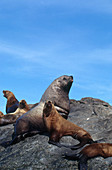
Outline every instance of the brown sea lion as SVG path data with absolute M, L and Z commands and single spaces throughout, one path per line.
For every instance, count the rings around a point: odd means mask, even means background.
M 70 103 L 68 95 L 72 84 L 73 82 L 73 77 L 64 75 L 65 76 L 62 76 L 53 81 L 49 87 L 47 88 L 42 97 L 39 104 L 35 107 L 26 113 L 17 120 L 14 129 L 14 133 L 13 138 L 11 144 L 13 144 L 20 141 L 20 140 L 29 135 L 31 135 L 37 133 L 46 131 L 46 129 L 43 120 L 43 110 L 44 104 L 46 100 L 52 100 L 57 110 L 61 112 L 63 114 L 67 116 L 68 116 L 70 107 Z
M 3 90 L 4 97 L 8 98 L 7 99 L 6 109 L 6 113 L 10 113 L 15 112 L 19 105 L 19 101 L 17 100 L 15 96 L 12 92 L 7 90 Z
M 3 126 L 9 124 L 15 123 L 18 118 L 28 111 L 29 111 L 29 107 L 25 100 L 21 100 L 19 103 L 19 107 L 17 108 L 15 112 L 11 113 L 9 113 L 0 118 L 0 126 Z
M 91 136 L 87 131 L 71 122 L 63 118 L 58 112 L 55 108 L 51 101 L 47 101 L 44 106 L 43 113 L 43 119 L 46 127 L 50 135 L 49 139 L 49 143 L 56 145 L 60 147 L 62 146 L 69 147 L 73 149 L 77 149 L 85 145 L 85 144 L 89 144 L 94 143 L 94 142 Z M 64 136 L 71 136 L 75 139 L 77 139 L 80 143 L 76 145 L 72 146 L 66 146 L 59 143 L 60 139 Z
M 83 148 L 80 152 L 76 154 L 75 152 L 71 153 L 67 153 L 63 156 L 73 159 L 78 159 L 79 161 L 79 169 L 82 170 L 87 170 L 87 161 L 88 159 L 100 156 L 104 158 L 111 157 L 112 157 L 112 144 L 110 143 L 93 143 L 95 144 L 91 144 Z
M 4 116 L 4 115 L 0 110 L 0 118 Z

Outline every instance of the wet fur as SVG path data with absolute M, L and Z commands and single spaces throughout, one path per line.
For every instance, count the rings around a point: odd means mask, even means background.
M 62 146 L 69 147 L 73 149 L 77 149 L 83 146 L 88 143 L 94 143 L 94 142 L 91 136 L 87 131 L 71 122 L 63 118 L 57 111 L 51 101 L 47 101 L 49 102 L 46 102 L 43 110 L 43 119 L 46 127 L 50 135 L 49 139 L 49 143 L 56 145 L 60 147 Z M 78 145 L 70 146 L 66 146 L 59 143 L 60 139 L 64 136 L 71 136 L 75 139 L 77 139 L 80 143 Z

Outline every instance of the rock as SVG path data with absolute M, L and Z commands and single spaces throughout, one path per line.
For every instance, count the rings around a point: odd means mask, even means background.
M 40 103 L 37 103 L 33 104 L 28 104 L 29 108 L 31 109 L 38 105 Z
M 22 141 L 17 144 L 5 148 L 2 146 L 0 146 L 0 169 L 5 170 L 7 169 L 10 170 L 14 169 L 19 170 L 32 170 L 37 169 L 46 170 L 44 169 L 51 170 L 69 170 L 67 169 L 73 170 L 77 170 L 78 168 L 78 162 L 73 160 L 68 160 L 64 158 L 63 158 L 62 154 L 66 152 L 73 152 L 69 149 L 61 148 L 59 148 L 56 146 L 48 144 L 48 138 L 47 134 L 39 135 L 39 134 L 32 137 L 29 137 Z M 99 142 L 101 142 L 112 143 L 112 106 L 105 102 L 101 100 L 88 97 L 89 98 L 83 98 L 79 101 L 75 100 L 70 100 L 70 111 L 68 120 L 69 120 L 78 125 L 86 130 L 90 133 L 94 140 L 99 140 Z M 88 165 L 89 169 L 94 170 L 98 169 L 101 170 L 112 170 L 112 156 L 111 158 L 107 158 L 105 159 L 101 157 L 97 157 L 88 161 Z M 9 125 L 1 127 L 0 128 L 0 143 L 3 143 L 11 140 L 11 138 L 13 131 L 13 125 Z M 69 137 L 62 137 L 61 142 L 65 144 L 70 144 L 72 145 L 78 143 L 78 141 Z

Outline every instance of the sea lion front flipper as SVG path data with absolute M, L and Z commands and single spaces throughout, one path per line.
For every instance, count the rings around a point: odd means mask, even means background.
M 69 113 L 69 112 L 60 107 L 59 107 L 55 105 L 56 110 L 59 112 L 64 113 L 68 115 Z

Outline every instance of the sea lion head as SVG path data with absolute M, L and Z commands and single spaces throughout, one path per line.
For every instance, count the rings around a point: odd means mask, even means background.
M 68 94 L 72 85 L 73 81 L 73 76 L 70 76 L 64 75 L 60 77 L 53 82 L 58 86 L 56 87 L 58 87 L 64 91 L 64 92 Z
M 26 108 L 27 104 L 27 103 L 24 99 L 20 101 L 19 104 L 19 108 L 23 109 Z
M 51 84 L 46 90 L 43 95 L 40 101 L 43 102 L 45 102 L 49 100 L 52 101 L 52 102 L 55 106 L 59 112 L 65 115 L 68 115 L 69 113 L 70 107 L 69 96 L 69 92 L 73 82 L 73 76 L 70 76 L 64 75 L 54 80 Z
M 50 114 L 52 109 L 52 102 L 50 101 L 46 101 L 43 109 L 43 113 L 47 118 Z
M 0 117 L 1 119 L 4 115 L 0 110 Z
M 12 94 L 13 96 L 13 93 L 12 92 L 7 90 L 3 90 L 3 96 L 7 98 Z

